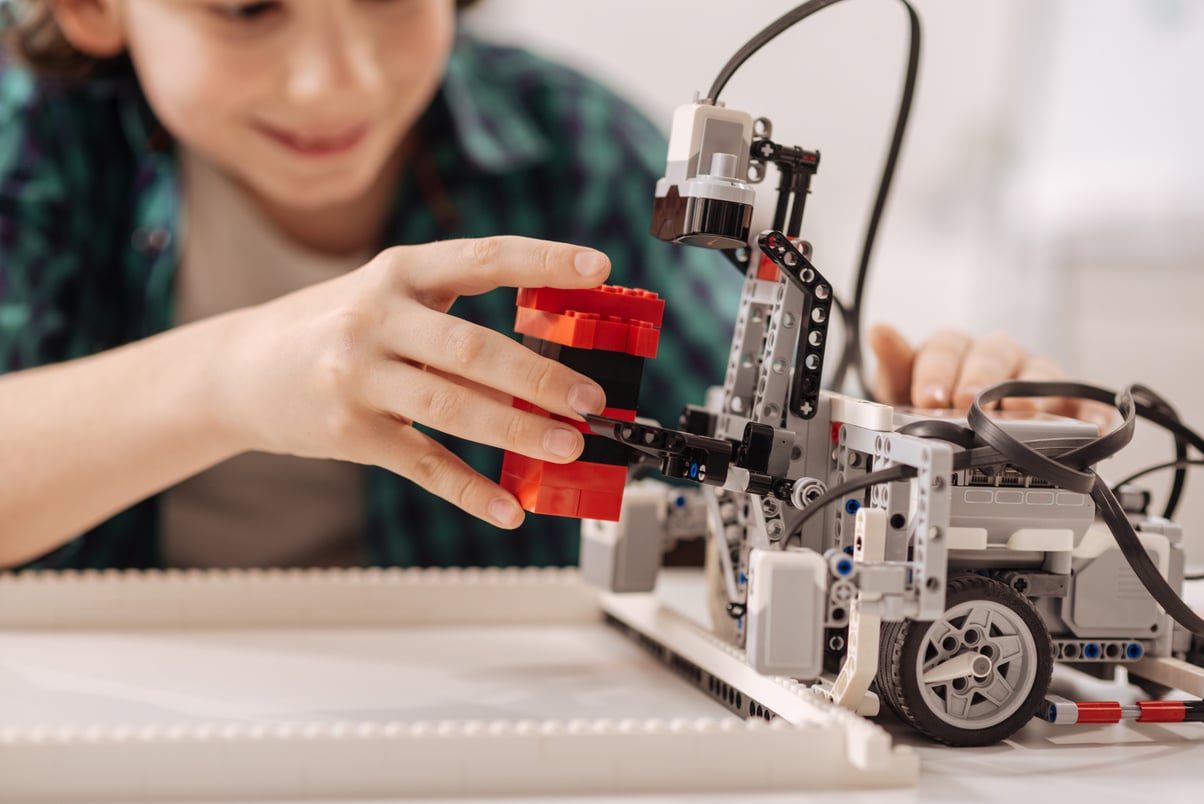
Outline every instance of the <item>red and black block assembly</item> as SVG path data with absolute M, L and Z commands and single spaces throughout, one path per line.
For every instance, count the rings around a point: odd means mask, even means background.
M 518 292 L 515 329 L 528 347 L 593 379 L 603 388 L 608 406 L 601 415 L 624 421 L 634 421 L 645 358 L 656 357 L 664 304 L 657 294 L 642 290 L 605 285 L 587 290 L 523 289 Z M 575 427 L 584 434 L 585 447 L 579 460 L 564 465 L 505 452 L 500 485 L 515 495 L 524 509 L 531 512 L 586 519 L 618 520 L 629 459 L 629 448 L 591 432 L 587 424 L 555 415 L 522 400 L 515 400 L 515 407 L 552 418 Z

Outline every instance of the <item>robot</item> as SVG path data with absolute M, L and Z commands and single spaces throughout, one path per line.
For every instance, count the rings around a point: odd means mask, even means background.
M 1136 386 L 1119 394 L 1079 384 L 1006 383 L 981 394 L 967 415 L 893 408 L 821 388 L 835 289 L 811 261 L 811 247 L 798 239 L 809 182 L 819 167 L 819 152 L 774 143 L 770 122 L 724 106 L 713 92 L 678 109 L 673 119 L 665 177 L 657 184 L 652 233 L 663 240 L 726 250 L 746 275 L 724 383 L 703 406 L 686 406 L 676 430 L 631 417 L 589 416 L 591 430 L 629 448 L 637 466 L 650 466 L 677 484 L 630 481 L 616 522 L 589 520 L 583 524 L 581 566 L 585 579 L 614 593 L 651 591 L 667 544 L 690 535 L 706 535 L 717 633 L 743 652 L 757 672 L 815 681 L 821 694 L 854 711 L 873 715 L 881 701 L 921 733 L 950 745 L 986 745 L 1007 738 L 1037 714 L 1067 714 L 1048 695 L 1053 665 L 1061 662 L 1103 676 L 1126 665 L 1137 675 L 1150 658 L 1175 659 L 1194 669 L 1204 656 L 1204 624 L 1178 597 L 1185 579 L 1181 527 L 1149 511 L 1149 494 L 1132 487 L 1109 489 L 1091 468 L 1128 441 L 1136 417 L 1148 417 L 1174 432 L 1180 459 L 1204 445 L 1153 392 Z M 1103 437 L 1089 424 L 1046 415 L 987 413 L 989 407 L 1008 396 L 1084 396 L 1117 404 L 1123 424 Z M 773 163 L 781 178 L 774 228 L 750 239 L 754 188 Z M 1152 704 L 1135 715 L 1147 720 L 1204 720 L 1199 703 Z M 915 41 L 901 123 L 915 74 Z M 794 21 L 831 3 L 813 0 Z M 902 138 L 899 126 L 884 184 Z

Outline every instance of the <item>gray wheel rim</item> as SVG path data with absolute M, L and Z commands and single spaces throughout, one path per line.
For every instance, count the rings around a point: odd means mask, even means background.
M 1032 690 L 1037 674 L 1035 638 L 1019 613 L 1005 605 L 991 601 L 975 600 L 956 605 L 929 626 L 916 660 L 916 675 L 924 706 L 942 721 L 957 728 L 973 730 L 988 728 L 1002 722 L 1014 714 Z M 991 672 L 981 680 L 972 676 L 927 684 L 923 680 L 925 672 L 966 651 L 987 654 L 992 662 Z

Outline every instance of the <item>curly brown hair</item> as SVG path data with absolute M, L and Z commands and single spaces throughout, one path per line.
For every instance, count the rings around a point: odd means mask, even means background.
M 100 58 L 83 53 L 72 46 L 60 29 L 53 13 L 52 0 L 26 0 L 17 4 L 20 10 L 15 13 L 0 0 L 0 9 L 14 16 L 6 21 L 0 13 L 0 26 L 7 27 L 0 42 L 8 55 L 43 76 L 70 81 L 80 79 L 90 75 L 103 74 L 128 69 L 128 60 L 124 55 L 112 58 Z M 457 11 L 477 4 L 480 0 L 454 0 Z

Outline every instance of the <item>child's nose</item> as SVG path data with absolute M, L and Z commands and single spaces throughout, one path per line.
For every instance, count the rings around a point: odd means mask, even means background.
M 371 38 L 347 26 L 337 25 L 315 31 L 304 45 L 296 49 L 290 71 L 288 93 L 294 101 L 320 101 L 348 94 L 371 89 L 380 82 L 380 70 L 375 58 Z

